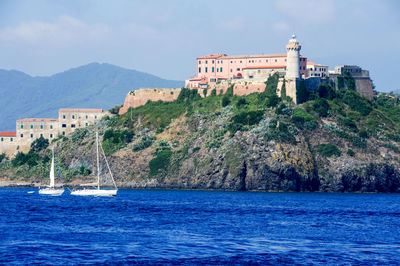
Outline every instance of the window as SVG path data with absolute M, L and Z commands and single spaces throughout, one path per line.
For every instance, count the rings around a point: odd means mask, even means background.
M 287 62 L 287 59 L 285 59 L 285 62 Z
M 86 115 L 86 119 L 88 119 L 88 115 Z
M 67 118 L 65 117 L 67 116 L 63 115 L 63 119 Z
M 212 72 L 214 72 L 214 67 L 212 67 Z
M 33 125 L 31 125 L 30 128 L 33 129 Z
M 249 63 L 251 63 L 251 60 L 249 60 Z
M 199 67 L 198 72 L 201 73 L 201 67 Z
M 10 141 L 13 142 L 13 138 L 10 138 Z
M 277 59 L 275 59 L 275 62 L 277 62 Z
M 268 64 L 268 59 L 266 61 Z
M 66 124 L 62 124 L 62 128 L 66 128 Z
M 1 142 L 5 141 L 4 140 L 4 138 L 1 138 Z
M 219 68 L 217 68 L 217 72 L 219 72 Z
M 71 128 L 75 128 L 75 124 L 71 124 Z
M 220 72 L 222 72 L 223 68 L 221 66 L 220 68 Z
M 206 59 L 205 63 L 208 64 L 208 61 Z
M 97 119 L 97 116 L 94 116 L 95 119 Z
M 233 62 L 234 61 L 230 61 L 231 65 Z
M 21 129 L 23 129 L 23 125 L 21 125 Z
M 212 60 L 212 64 L 214 64 L 214 60 Z
M 201 64 L 201 61 L 199 61 L 199 64 Z
M 63 130 L 62 135 L 65 136 L 65 131 L 64 132 Z
M 40 137 L 43 137 L 43 134 L 40 134 Z
M 40 128 L 43 129 L 43 125 L 40 125 Z
M 72 119 L 75 119 L 75 115 L 72 115 Z
M 30 134 L 30 137 L 33 138 L 33 134 Z
M 23 134 L 20 134 L 20 137 L 23 138 Z
M 230 73 L 231 72 L 234 70 L 230 69 Z
M 237 71 L 240 71 L 240 68 L 237 68 Z
M 53 138 L 53 134 L 50 134 L 49 137 L 52 138 Z
M 242 61 L 239 62 L 242 63 Z
M 85 126 L 88 126 L 88 123 L 85 123 Z
M 208 71 L 208 67 L 205 67 L 205 73 L 209 72 Z
M 50 129 L 53 129 L 53 125 L 50 125 Z

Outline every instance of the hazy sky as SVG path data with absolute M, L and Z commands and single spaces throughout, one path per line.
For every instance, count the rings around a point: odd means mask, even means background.
M 400 72 L 398 68 L 400 59 L 400 0 L 269 0 L 236 1 L 200 0 L 170 0 L 151 1 L 115 0 L 104 1 L 98 0 L 0 0 L 0 68 L 20 70 L 32 75 L 49 75 L 92 62 L 104 62 L 157 75 L 164 78 L 183 80 L 194 75 L 196 57 L 212 53 L 226 53 L 231 55 L 265 53 L 285 53 L 285 46 L 294 31 L 303 47 L 301 53 L 316 63 L 329 65 L 332 70 L 335 65 L 346 64 L 356 64 L 368 70 L 378 90 L 384 91 L 400 89 Z

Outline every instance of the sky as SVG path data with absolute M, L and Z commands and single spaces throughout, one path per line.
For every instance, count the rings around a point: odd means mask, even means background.
M 327 65 L 332 69 L 335 65 L 356 64 L 369 71 L 378 91 L 400 90 L 399 71 L 400 49 L 400 0 L 263 0 L 242 1 L 202 0 L 108 0 L 0 0 L 0 69 L 13 69 L 22 71 L 33 76 L 47 76 L 93 62 L 108 63 L 153 74 L 168 79 L 184 80 L 195 75 L 195 61 L 196 57 L 214 53 L 225 53 L 229 55 L 286 53 L 285 46 L 294 32 L 302 46 L 301 54 L 316 63 Z

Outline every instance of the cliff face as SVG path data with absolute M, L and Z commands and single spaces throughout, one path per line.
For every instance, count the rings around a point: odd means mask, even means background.
M 295 140 L 291 142 L 271 138 L 271 126 L 273 122 L 273 114 L 262 119 L 258 125 L 246 131 L 239 131 L 232 135 L 226 128 L 233 114 L 229 106 L 216 114 L 196 114 L 190 117 L 181 116 L 172 123 L 161 133 L 142 128 L 127 147 L 107 157 L 119 186 L 135 188 L 213 189 L 232 190 L 277 191 L 366 192 L 400 192 L 400 161 L 399 154 L 387 148 L 379 141 L 372 138 L 368 140 L 368 148 L 357 148 L 340 138 L 325 126 L 332 121 L 327 120 L 318 125 L 316 130 L 298 130 L 294 136 Z M 64 163 L 70 168 L 75 168 L 79 165 L 86 165 L 90 168 L 94 152 L 91 146 L 93 142 L 93 131 L 88 130 L 80 144 L 68 138 L 58 144 Z M 152 175 L 149 165 L 161 143 L 166 143 L 171 146 L 172 153 L 168 166 Z M 326 157 L 317 152 L 317 147 L 322 143 L 335 143 L 342 152 L 340 156 Z M 144 136 L 155 136 L 156 138 L 152 145 L 136 152 L 132 148 L 140 142 Z M 351 156 L 345 153 L 348 146 L 354 150 L 355 155 Z
M 123 115 L 104 119 L 95 126 L 77 130 L 67 137 L 62 137 L 51 144 L 55 149 L 65 181 L 71 185 L 93 180 L 95 156 L 94 142 L 95 130 L 99 131 L 104 149 L 118 186 L 136 188 L 213 189 L 236 190 L 273 191 L 369 192 L 400 192 L 400 137 L 396 130 L 400 121 L 397 110 L 398 100 L 390 97 L 382 97 L 373 102 L 368 102 L 354 92 L 345 92 L 333 100 L 315 99 L 298 106 L 288 102 L 279 102 L 274 91 L 268 96 L 268 85 L 265 93 L 245 96 L 235 96 L 228 89 L 225 95 L 212 95 L 203 99 L 195 92 L 183 89 L 174 102 L 152 102 L 131 110 Z M 0 172 L 10 179 L 22 179 L 46 183 L 49 163 L 43 163 L 50 152 L 49 148 L 24 159 L 12 163 L 0 164 Z M 103 163 L 102 174 L 107 172 Z

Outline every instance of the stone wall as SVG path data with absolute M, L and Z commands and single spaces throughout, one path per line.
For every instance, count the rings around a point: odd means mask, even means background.
M 166 89 L 160 88 L 140 88 L 142 89 L 130 91 L 126 97 L 124 103 L 123 107 L 120 108 L 119 113 L 120 115 L 126 113 L 129 108 L 135 108 L 141 106 L 145 104 L 149 101 L 157 101 L 162 100 L 160 101 L 170 102 L 176 100 L 180 94 L 181 88 L 164 88 Z

